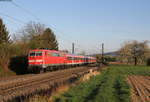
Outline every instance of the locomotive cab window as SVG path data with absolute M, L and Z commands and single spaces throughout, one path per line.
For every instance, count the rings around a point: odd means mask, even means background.
M 42 52 L 36 52 L 36 56 L 42 56 Z
M 53 56 L 57 57 L 61 55 L 58 53 L 52 53 L 52 57 Z
M 31 56 L 42 56 L 42 52 L 32 52 L 28 55 Z
M 32 52 L 28 55 L 31 56 L 35 56 L 35 52 Z

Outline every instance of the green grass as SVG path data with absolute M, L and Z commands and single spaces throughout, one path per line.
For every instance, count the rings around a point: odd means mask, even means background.
M 130 88 L 128 84 L 126 82 L 126 77 L 129 75 L 145 75 L 150 76 L 150 67 L 142 66 L 129 66 L 122 65 L 118 66 L 109 66 L 109 68 L 100 75 L 92 77 L 89 81 L 80 84 L 80 85 L 73 87 L 62 95 L 56 98 L 54 102 L 131 102 L 130 95 Z

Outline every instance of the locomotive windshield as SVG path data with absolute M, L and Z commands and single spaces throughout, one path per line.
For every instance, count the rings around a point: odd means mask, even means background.
M 31 56 L 35 56 L 35 52 L 32 52 L 28 55 Z
M 42 52 L 38 52 L 40 51 L 36 52 L 30 52 L 29 56 L 42 56 Z

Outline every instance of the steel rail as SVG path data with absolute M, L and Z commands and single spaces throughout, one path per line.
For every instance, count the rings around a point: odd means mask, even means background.
M 0 82 L 0 101 L 3 101 L 4 102 L 19 95 L 19 94 L 22 95 L 28 91 L 34 91 L 33 89 L 37 90 L 41 90 L 43 86 L 46 86 L 48 88 L 53 85 L 57 83 L 58 82 L 62 82 L 66 80 L 70 80 L 69 79 L 77 77 L 88 72 L 89 72 L 90 68 L 91 69 L 95 70 L 92 68 L 82 67 L 80 68 L 75 68 L 62 71 L 56 72 L 49 74 L 51 73 L 41 74 L 37 75 L 37 76 L 35 75 L 31 77 L 27 77 L 24 79 L 19 80 L 15 81 L 11 84 L 8 82 L 1 84 Z

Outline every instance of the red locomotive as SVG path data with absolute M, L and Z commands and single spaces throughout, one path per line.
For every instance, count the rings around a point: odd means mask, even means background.
M 94 63 L 96 62 L 96 58 L 92 57 L 77 55 L 70 54 L 59 51 L 54 50 L 42 49 L 37 49 L 29 51 L 28 57 L 28 61 L 29 67 L 28 66 L 29 71 L 38 72 L 36 71 L 41 72 L 48 70 L 54 70 L 60 68 L 66 68 L 68 66 L 78 66 L 87 64 Z

